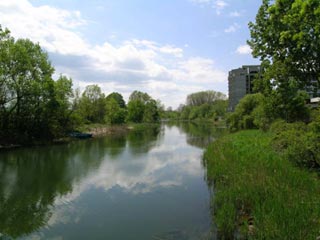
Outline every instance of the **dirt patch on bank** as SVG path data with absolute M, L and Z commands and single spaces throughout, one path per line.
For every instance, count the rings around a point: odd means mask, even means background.
M 93 135 L 93 137 L 96 137 L 108 135 L 118 135 L 127 134 L 132 128 L 128 126 L 122 125 L 124 126 L 113 126 L 99 127 L 95 127 L 89 128 L 87 132 Z

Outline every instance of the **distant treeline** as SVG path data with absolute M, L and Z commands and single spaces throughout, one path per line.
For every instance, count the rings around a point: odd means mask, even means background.
M 228 102 L 225 94 L 215 91 L 210 90 L 206 91 L 203 91 L 191 94 L 187 96 L 186 103 L 185 105 L 180 105 L 177 110 L 173 111 L 170 107 L 163 115 L 163 118 L 167 119 L 186 120 L 192 120 L 190 121 L 199 120 L 214 120 L 216 121 L 220 119 L 225 117 Z

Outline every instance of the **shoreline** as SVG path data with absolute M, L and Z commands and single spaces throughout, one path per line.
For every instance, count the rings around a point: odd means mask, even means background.
M 81 132 L 84 132 L 92 134 L 92 138 L 90 139 L 94 138 L 106 136 L 111 135 L 118 135 L 125 134 L 132 130 L 133 128 L 132 126 L 126 125 L 115 125 L 113 126 L 100 124 L 102 125 L 86 125 L 81 127 Z M 44 146 L 61 144 L 65 144 L 74 141 L 81 140 L 76 138 L 72 137 L 66 135 L 60 138 L 49 140 L 44 141 L 36 140 L 27 144 L 15 144 L 11 143 L 5 144 L 0 144 L 0 152 L 3 151 L 12 150 L 25 147 L 29 148 L 30 147 Z

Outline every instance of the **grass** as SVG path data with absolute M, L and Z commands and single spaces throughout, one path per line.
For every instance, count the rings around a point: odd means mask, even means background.
M 215 193 L 212 200 L 213 208 L 213 222 L 217 225 L 219 237 L 223 239 L 234 239 L 236 234 L 246 239 L 316 239 L 320 234 L 320 182 L 317 175 L 306 170 L 295 167 L 287 160 L 273 150 L 270 143 L 272 137 L 270 133 L 266 133 L 256 130 L 249 130 L 225 136 L 209 146 L 204 156 L 207 167 L 207 177 L 214 185 Z

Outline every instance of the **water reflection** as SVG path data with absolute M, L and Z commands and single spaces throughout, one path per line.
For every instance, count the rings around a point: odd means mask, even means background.
M 198 234 L 208 228 L 210 219 L 208 210 L 209 202 L 207 190 L 203 178 L 203 171 L 200 161 L 202 152 L 185 144 L 186 140 L 191 145 L 200 147 L 201 137 L 208 138 L 212 136 L 202 126 L 178 124 L 178 127 L 161 125 L 150 126 L 132 131 L 126 135 L 120 135 L 95 139 L 87 141 L 77 141 L 66 145 L 24 149 L 0 153 L 0 233 L 13 238 L 24 237 L 38 237 L 43 238 L 56 237 L 59 232 L 68 239 L 85 238 L 83 234 L 93 234 L 89 237 L 105 239 L 107 235 L 113 239 L 126 239 L 130 235 L 124 235 L 120 238 L 114 238 L 115 234 L 129 234 L 140 229 L 136 239 L 147 239 L 158 233 L 166 232 L 176 225 L 182 227 L 187 224 L 191 229 L 195 220 L 199 222 Z M 190 239 L 191 234 L 181 230 L 176 231 L 182 233 Z M 144 226 L 149 218 L 149 227 Z M 108 218 L 113 215 L 113 222 Z M 127 233 L 122 233 L 125 228 Z M 108 230 L 107 225 L 112 226 Z M 182 201 L 186 204 L 181 206 Z M 91 222 L 96 223 L 93 227 Z M 189 208 L 194 205 L 194 209 Z M 128 221 L 128 225 L 123 224 Z
M 226 129 L 224 128 L 219 128 L 213 127 L 212 123 L 206 122 L 179 122 L 177 123 L 170 123 L 174 126 L 178 126 L 181 131 L 187 134 L 187 142 L 188 144 L 202 149 L 208 146 L 208 144 L 218 138 L 225 133 Z

